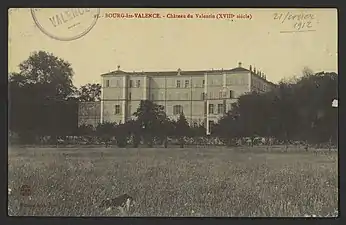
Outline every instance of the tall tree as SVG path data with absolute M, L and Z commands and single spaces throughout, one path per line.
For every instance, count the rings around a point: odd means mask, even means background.
M 191 134 L 189 125 L 183 112 L 182 112 L 179 117 L 179 118 L 176 123 L 175 127 L 176 137 L 180 138 L 179 139 L 181 149 L 182 148 L 183 148 L 185 143 L 184 138 L 185 137 L 190 135 Z
M 28 59 L 23 62 L 19 65 L 20 72 L 9 74 L 9 104 L 10 116 L 9 127 L 12 131 L 16 132 L 21 136 L 31 136 L 31 139 L 38 135 L 61 135 L 68 132 L 69 129 L 73 129 L 77 127 L 76 113 L 77 105 L 73 100 L 67 101 L 69 96 L 74 93 L 75 88 L 72 83 L 73 71 L 69 63 L 57 57 L 50 53 L 39 51 L 30 55 Z
M 141 129 L 141 134 L 144 138 L 145 141 L 149 147 L 152 147 L 153 143 L 154 137 L 158 137 L 162 134 L 160 134 L 161 130 L 160 126 L 166 119 L 166 114 L 165 114 L 163 106 L 159 105 L 156 104 L 151 101 L 147 100 L 141 100 L 140 105 L 137 110 L 133 115 L 136 116 L 139 125 Z
M 89 102 L 100 101 L 101 97 L 101 85 L 99 84 L 92 84 L 88 83 L 88 84 L 81 86 L 78 91 L 79 99 L 80 101 L 85 102 Z
M 43 51 L 38 51 L 30 55 L 28 59 L 19 64 L 20 73 L 19 74 L 25 77 L 27 83 L 40 84 L 45 84 L 47 88 L 45 89 L 46 93 L 41 93 L 48 97 L 52 97 L 62 99 L 64 99 L 70 95 L 73 94 L 76 89 L 73 85 L 72 80 L 74 73 L 70 63 L 50 53 Z

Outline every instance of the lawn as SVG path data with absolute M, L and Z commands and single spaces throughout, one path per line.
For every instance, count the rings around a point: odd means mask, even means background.
M 137 204 L 126 216 L 238 216 L 260 216 L 285 217 L 310 215 L 325 216 L 334 216 L 338 208 L 338 176 L 337 153 L 325 151 L 319 152 L 256 152 L 256 148 L 239 150 L 222 148 L 148 149 L 74 148 L 13 148 L 9 149 L 8 185 L 12 192 L 8 197 L 9 215 L 32 216 L 121 216 L 117 210 L 107 211 L 98 207 L 102 200 L 127 193 L 135 198 Z M 31 196 L 22 196 L 19 189 L 23 185 L 31 186 Z

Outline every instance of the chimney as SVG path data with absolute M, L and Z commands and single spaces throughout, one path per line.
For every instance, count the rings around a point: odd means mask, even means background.
M 120 71 L 120 65 L 118 65 L 117 68 L 118 71 Z
M 240 62 L 238 62 L 238 67 L 241 67 L 242 65 L 242 63 Z
M 254 72 L 256 75 L 256 67 L 254 67 Z
M 252 72 L 252 66 L 250 64 L 249 70 Z
M 181 75 L 181 70 L 182 69 L 178 68 L 178 75 Z

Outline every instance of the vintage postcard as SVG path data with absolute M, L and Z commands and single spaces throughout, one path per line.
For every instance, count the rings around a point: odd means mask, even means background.
M 107 8 L 10 8 L 8 12 L 8 81 L 9 87 L 8 216 L 114 216 L 141 217 L 153 216 L 186 217 L 338 217 L 338 31 L 337 10 L 330 8 L 262 8 Z

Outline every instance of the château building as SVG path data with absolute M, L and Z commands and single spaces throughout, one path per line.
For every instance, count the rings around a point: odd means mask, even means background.
M 240 96 L 253 91 L 260 92 L 265 92 L 271 90 L 276 85 L 268 81 L 263 73 L 251 68 L 247 69 L 243 68 L 240 62 L 237 67 L 232 69 L 189 71 L 184 71 L 180 69 L 176 71 L 138 72 L 126 72 L 121 70 L 119 65 L 118 70 L 101 75 L 102 83 L 102 93 L 100 105 L 100 122 L 112 122 L 123 123 L 133 117 L 133 114 L 139 106 L 141 100 L 150 100 L 158 104 L 163 106 L 167 116 L 173 119 L 177 119 L 182 111 L 190 125 L 205 124 L 208 132 L 210 126 L 231 109 L 231 104 L 237 101 Z

